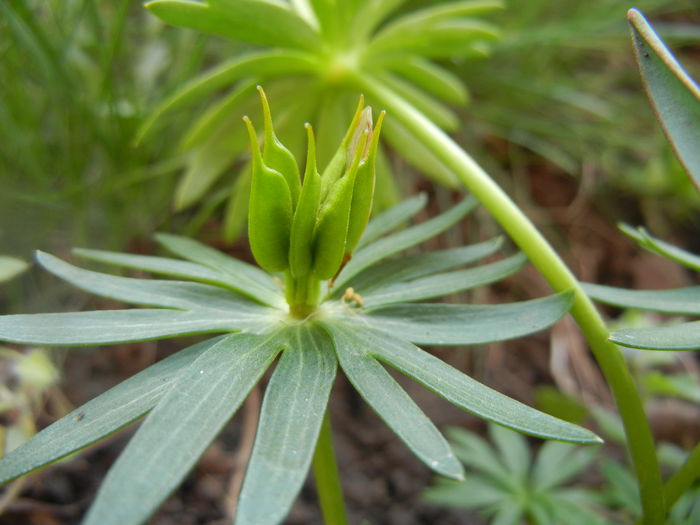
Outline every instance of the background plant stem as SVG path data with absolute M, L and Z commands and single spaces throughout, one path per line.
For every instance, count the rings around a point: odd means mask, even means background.
M 694 448 L 683 465 L 667 482 L 664 488 L 664 494 L 667 507 L 670 509 L 677 501 L 690 487 L 700 476 L 700 442 Z
M 422 114 L 371 77 L 356 75 L 355 81 L 360 89 L 372 100 L 384 106 L 390 118 L 395 118 L 408 128 L 441 160 L 490 212 L 548 282 L 555 291 L 573 290 L 575 295 L 571 313 L 582 330 L 614 396 L 625 428 L 627 445 L 632 458 L 639 485 L 644 517 L 642 522 L 647 525 L 663 523 L 665 514 L 662 481 L 653 437 L 639 396 L 623 357 L 617 346 L 608 340 L 609 333 L 604 322 L 578 281 L 548 242 L 520 209 L 480 166 L 455 142 Z
M 321 428 L 313 459 L 313 467 L 317 493 L 325 525 L 347 525 L 347 520 L 342 490 L 340 482 L 332 439 L 331 426 L 328 411 L 326 411 Z

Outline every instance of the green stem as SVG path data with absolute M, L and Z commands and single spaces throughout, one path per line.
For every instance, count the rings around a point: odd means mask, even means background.
M 315 450 L 313 461 L 313 467 L 317 493 L 325 525 L 347 525 L 347 520 L 342 490 L 336 462 L 332 439 L 331 426 L 328 411 L 326 411 Z
M 618 347 L 608 340 L 609 334 L 604 322 L 576 278 L 542 235 L 520 209 L 479 165 L 455 142 L 422 114 L 370 76 L 356 75 L 355 82 L 370 98 L 386 107 L 390 116 L 397 119 L 442 161 L 490 212 L 550 284 L 555 291 L 574 290 L 574 300 L 571 312 L 584 334 L 616 400 L 626 433 L 627 441 L 639 484 L 645 525 L 663 524 L 665 511 L 661 476 L 653 437 L 635 384 Z
M 669 511 L 677 501 L 700 476 L 700 442 L 694 448 L 683 465 L 666 483 L 664 489 L 664 494 L 667 508 Z
M 298 319 L 303 319 L 315 311 L 321 299 L 321 281 L 310 274 L 307 274 L 296 278 L 291 275 L 291 272 L 287 272 L 285 276 L 285 295 L 292 316 Z

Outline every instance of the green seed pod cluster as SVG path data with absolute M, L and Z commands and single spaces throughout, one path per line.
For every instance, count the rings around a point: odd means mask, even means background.
M 320 280 L 332 279 L 349 259 L 365 228 L 371 211 L 375 185 L 375 163 L 379 134 L 384 113 L 383 111 L 373 129 L 371 108 L 365 106 L 362 98 L 347 132 L 337 151 L 321 175 L 317 169 L 315 142 L 312 127 L 307 123 L 308 148 L 305 168 L 302 182 L 296 159 L 275 135 L 269 105 L 262 88 L 258 88 L 262 101 L 265 128 L 263 151 L 259 148 L 257 135 L 249 118 L 244 118 L 250 136 L 252 155 L 252 176 L 248 222 L 249 240 L 254 257 L 261 267 L 271 272 L 288 272 L 293 279 L 304 280 L 307 276 Z

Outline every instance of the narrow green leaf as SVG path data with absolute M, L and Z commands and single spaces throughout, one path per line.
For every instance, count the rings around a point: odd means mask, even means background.
M 520 525 L 522 522 L 524 510 L 521 502 L 513 499 L 505 499 L 495 508 L 497 509 L 490 521 L 490 525 Z
M 404 256 L 382 262 L 365 270 L 347 283 L 363 296 L 370 292 L 392 284 L 401 283 L 454 268 L 472 263 L 495 252 L 502 244 L 502 238 L 498 237 L 478 244 Z
M 0 282 L 8 281 L 23 272 L 28 268 L 28 264 L 23 260 L 13 257 L 0 255 Z
M 248 334 L 237 334 L 225 338 L 202 353 L 179 377 L 168 392 L 150 413 L 106 477 L 83 523 L 87 525 L 103 525 L 131 523 L 143 523 L 179 483 L 237 409 L 271 363 L 282 345 L 277 336 L 256 336 Z
M 378 289 L 362 296 L 365 308 L 370 308 L 392 304 L 410 302 L 445 296 L 462 291 L 471 289 L 501 280 L 518 271 L 528 262 L 525 254 L 518 254 L 505 259 L 472 269 L 443 273 L 409 281 L 395 283 Z
M 184 107 L 197 101 L 209 94 L 231 85 L 241 79 L 252 76 L 259 78 L 274 75 L 292 74 L 310 72 L 318 67 L 316 60 L 312 55 L 302 52 L 274 49 L 243 54 L 231 60 L 226 61 L 189 82 L 161 103 L 138 130 L 136 142 L 142 141 L 154 128 L 154 124 L 165 114 L 176 109 Z
M 280 298 L 280 290 L 270 275 L 254 266 L 229 256 L 195 240 L 171 234 L 158 233 L 155 239 L 170 252 L 183 258 L 203 265 L 225 275 L 230 283 L 236 283 L 236 287 L 240 292 L 258 299 L 272 305 L 279 304 Z
M 499 488 L 502 497 L 507 496 L 513 484 L 510 473 L 499 456 L 491 445 L 486 440 L 481 438 L 478 434 L 454 427 L 448 427 L 446 433 L 456 455 L 465 466 L 477 471 L 476 475 L 482 479 L 491 481 Z M 481 473 L 486 474 L 481 477 Z
M 249 208 L 249 200 L 252 177 L 252 165 L 248 161 L 239 172 L 234 184 L 231 186 L 224 218 L 223 231 L 223 240 L 227 245 L 231 245 L 242 235 L 245 230 Z
M 694 315 L 700 315 L 700 286 L 665 290 L 631 290 L 589 283 L 584 283 L 584 289 L 589 296 L 604 303 L 622 307 L 649 310 L 667 313 Z
M 173 25 L 195 29 L 202 32 L 254 44 L 277 47 L 290 47 L 313 50 L 321 45 L 318 34 L 285 3 L 254 0 L 210 0 L 206 3 L 187 0 L 153 0 L 145 4 L 146 8 L 166 22 Z
M 456 508 L 475 508 L 496 505 L 503 499 L 509 497 L 509 494 L 505 493 L 503 488 L 491 482 L 487 479 L 468 477 L 465 481 L 457 482 L 450 480 L 440 480 L 436 486 L 428 488 L 423 494 L 423 498 L 427 501 L 438 505 Z
M 595 443 L 601 441 L 596 435 L 586 429 L 553 417 L 525 405 L 483 385 L 437 358 L 400 338 L 367 328 L 360 331 L 350 325 L 333 324 L 333 333 L 341 333 L 346 337 L 350 337 L 355 348 L 355 352 L 362 351 L 377 358 L 412 378 L 455 405 L 480 417 L 518 431 L 545 438 L 584 443 Z
M 634 239 L 644 248 L 654 253 L 668 258 L 696 271 L 700 271 L 700 256 L 694 254 L 653 236 L 644 227 L 631 228 L 633 227 L 620 223 L 619 227 L 625 234 Z
M 692 78 L 687 74 L 638 9 L 631 9 L 628 13 L 628 18 L 631 24 L 636 57 L 648 94 L 669 141 L 673 147 L 677 156 L 690 175 L 696 187 L 700 188 L 700 124 L 700 88 Z
M 411 247 L 419 244 L 439 234 L 455 224 L 470 212 L 475 206 L 477 202 L 473 197 L 469 197 L 446 212 L 434 218 L 387 237 L 381 239 L 358 250 L 341 272 L 336 281 L 336 287 L 341 288 L 353 277 L 366 268 L 383 259 Z
M 307 324 L 288 330 L 285 334 L 285 350 L 267 386 L 255 442 L 238 503 L 235 523 L 242 525 L 270 525 L 281 523 L 298 494 L 307 475 L 335 376 L 337 364 L 332 345 L 326 334 L 318 328 Z
M 370 310 L 363 319 L 378 329 L 416 344 L 439 345 L 466 345 L 481 344 L 521 337 L 546 328 L 562 317 L 569 309 L 572 297 L 570 293 L 565 293 L 522 302 L 499 305 L 406 304 L 382 307 Z
M 657 350 L 691 350 L 700 349 L 700 321 L 648 328 L 638 328 L 621 330 L 613 332 L 610 337 L 611 341 L 624 346 L 642 349 Z
M 37 261 L 48 271 L 79 288 L 86 291 L 132 304 L 189 310 L 208 309 L 239 310 L 243 313 L 252 315 L 257 311 L 264 315 L 266 310 L 249 300 L 232 292 L 219 287 L 196 283 L 119 277 L 83 269 L 67 263 L 47 253 L 37 252 Z
M 401 226 L 417 213 L 424 208 L 427 202 L 427 197 L 425 193 L 420 193 L 407 199 L 378 215 L 370 220 L 358 244 L 357 249 L 369 244 L 395 229 Z
M 127 309 L 61 313 L 5 315 L 0 317 L 0 340 L 26 344 L 62 346 L 96 345 L 149 340 L 183 335 L 248 330 L 255 331 L 263 328 L 275 319 L 276 311 L 270 310 L 268 316 L 262 316 L 257 312 L 250 314 L 242 314 L 234 310 L 203 310 L 195 312 L 159 309 Z
M 107 264 L 177 277 L 190 279 L 230 289 L 254 300 L 273 306 L 282 307 L 286 304 L 280 290 L 276 295 L 264 290 L 257 286 L 252 287 L 249 292 L 249 283 L 244 284 L 238 276 L 222 272 L 200 264 L 164 257 L 127 254 L 107 251 L 86 249 L 74 249 L 73 253 L 84 258 Z M 243 284 L 246 289 L 241 289 Z
M 31 440 L 25 443 L 0 460 L 0 485 L 77 451 L 109 435 L 139 418 L 147 412 L 162 398 L 178 375 L 205 351 L 222 339 L 214 338 L 179 351 L 126 380 L 71 412 L 34 436 Z
M 446 440 L 430 420 L 386 370 L 371 354 L 376 348 L 367 345 L 367 338 L 363 331 L 334 322 L 329 322 L 324 325 L 333 339 L 339 362 L 345 374 L 356 389 L 365 400 L 397 435 L 426 465 L 439 474 L 455 479 L 463 479 L 463 470 Z

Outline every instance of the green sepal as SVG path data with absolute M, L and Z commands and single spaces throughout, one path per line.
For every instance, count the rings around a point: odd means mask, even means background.
M 299 169 L 294 155 L 281 142 L 275 134 L 269 104 L 262 86 L 256 86 L 260 96 L 262 104 L 264 121 L 264 137 L 263 160 L 266 165 L 283 175 L 287 182 L 291 195 L 293 209 L 295 207 L 299 196 L 301 183 Z
M 351 206 L 353 197 L 353 191 L 361 157 L 368 137 L 365 130 L 356 148 L 352 164 L 343 177 L 332 186 L 327 197 L 322 204 L 314 234 L 314 250 L 313 271 L 317 278 L 322 280 L 331 279 L 340 269 L 344 258 Z
M 292 201 L 289 187 L 284 176 L 277 171 L 266 166 L 261 155 L 257 139 L 257 135 L 249 118 L 244 118 L 250 137 L 253 163 L 248 218 L 248 231 L 251 250 L 256 260 L 261 267 L 269 272 L 280 272 L 288 269 L 288 259 L 292 213 Z
M 381 112 L 372 134 L 367 158 L 360 163 L 356 177 L 352 199 L 345 251 L 345 256 L 350 256 L 357 245 L 368 223 L 372 208 L 376 181 L 376 171 L 375 166 L 380 132 L 385 112 Z
M 303 183 L 294 216 L 291 229 L 289 263 L 291 273 L 295 277 L 307 274 L 311 271 L 313 260 L 313 234 L 320 202 L 321 178 L 317 170 L 316 161 L 316 151 L 313 130 L 310 124 L 306 124 L 308 140 L 307 160 Z

